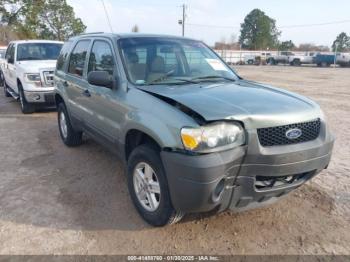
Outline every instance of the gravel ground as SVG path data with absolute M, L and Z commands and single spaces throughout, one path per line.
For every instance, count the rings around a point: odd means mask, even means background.
M 207 214 L 189 215 L 179 224 L 162 228 L 153 228 L 144 223 L 135 211 L 128 194 L 123 168 L 117 158 L 92 140 L 87 139 L 81 147 L 70 149 L 64 146 L 59 139 L 55 112 L 41 112 L 25 116 L 20 113 L 18 103 L 0 94 L 0 254 L 350 254 L 350 163 L 349 159 L 350 153 L 350 101 L 350 69 L 293 68 L 280 66 L 270 67 L 243 66 L 236 68 L 241 76 L 298 92 L 312 98 L 321 104 L 337 138 L 332 161 L 328 169 L 280 202 L 270 207 L 238 214 L 227 212 L 211 216 Z

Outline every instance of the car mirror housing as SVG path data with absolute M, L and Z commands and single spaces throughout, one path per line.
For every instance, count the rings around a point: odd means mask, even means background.
M 111 89 L 113 86 L 113 79 L 111 75 L 106 71 L 90 71 L 92 72 L 88 73 L 88 79 L 87 79 L 89 84 L 109 88 Z

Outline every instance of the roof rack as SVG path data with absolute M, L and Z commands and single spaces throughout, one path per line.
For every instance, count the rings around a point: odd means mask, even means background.
M 102 34 L 105 32 L 91 32 L 87 33 L 83 33 L 78 35 L 85 35 L 98 34 Z

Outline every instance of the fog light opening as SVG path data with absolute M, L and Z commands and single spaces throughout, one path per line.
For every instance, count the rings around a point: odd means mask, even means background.
M 225 187 L 225 179 L 221 179 L 223 180 L 220 180 L 215 189 L 213 193 L 213 201 L 216 202 L 219 200 L 222 194 Z
M 40 100 L 40 95 L 35 95 L 34 98 L 36 101 Z

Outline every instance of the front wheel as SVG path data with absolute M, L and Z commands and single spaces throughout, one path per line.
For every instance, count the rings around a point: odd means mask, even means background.
M 293 60 L 292 65 L 295 66 L 300 66 L 301 64 L 300 60 L 296 59 L 297 60 Z
M 20 86 L 18 87 L 19 91 L 19 97 L 21 108 L 22 113 L 25 114 L 30 114 L 34 112 L 35 110 L 35 106 L 32 104 L 27 102 L 27 100 L 26 100 L 22 86 Z
M 145 221 L 151 225 L 156 226 L 162 226 L 175 223 L 179 221 L 183 217 L 183 213 L 176 211 L 172 205 L 166 177 L 159 153 L 152 145 L 145 144 L 134 149 L 129 158 L 127 171 L 128 187 L 132 200 L 138 212 Z
M 268 59 L 267 63 L 270 65 L 276 65 L 276 61 L 272 58 L 271 58 L 269 59 Z
M 61 138 L 65 145 L 72 147 L 82 144 L 82 132 L 78 132 L 74 130 L 69 118 L 66 107 L 62 102 L 58 106 L 58 122 L 59 130 Z

